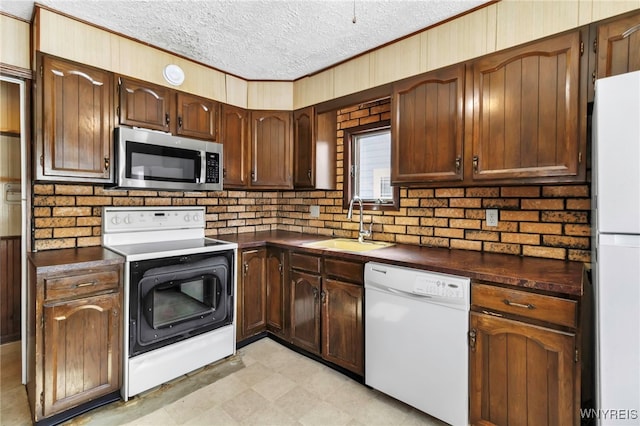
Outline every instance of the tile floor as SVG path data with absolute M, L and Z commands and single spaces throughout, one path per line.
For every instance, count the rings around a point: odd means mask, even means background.
M 234 357 L 203 369 L 133 398 L 127 402 L 119 401 L 91 411 L 70 421 L 67 425 L 275 425 L 329 426 L 334 425 L 444 425 L 444 423 L 380 393 L 370 389 L 319 363 L 303 356 L 269 339 L 265 338 L 240 349 Z M 20 383 L 19 362 L 20 346 L 18 342 L 0 346 L 1 372 L 0 425 L 26 425 L 31 424 L 25 389 Z

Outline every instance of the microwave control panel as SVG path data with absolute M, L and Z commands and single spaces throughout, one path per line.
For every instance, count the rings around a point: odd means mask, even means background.
M 205 164 L 206 172 L 206 183 L 220 183 L 220 154 L 207 152 L 206 155 L 206 166 Z

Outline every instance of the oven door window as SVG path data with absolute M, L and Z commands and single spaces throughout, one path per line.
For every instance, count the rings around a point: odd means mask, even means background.
M 165 284 L 157 286 L 147 293 L 144 303 L 144 314 L 149 325 L 154 329 L 170 327 L 182 322 L 205 317 L 213 313 L 217 309 L 222 291 L 221 283 L 216 276 L 208 274 L 191 279 L 179 281 L 171 281 Z
M 201 156 L 199 151 L 193 150 L 161 146 L 150 144 L 127 141 L 126 146 L 126 154 L 127 158 L 126 165 L 126 177 L 131 179 L 159 181 L 186 182 L 199 182 L 201 170 Z

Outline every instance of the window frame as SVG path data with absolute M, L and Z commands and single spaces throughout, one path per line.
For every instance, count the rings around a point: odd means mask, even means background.
M 354 158 L 353 145 L 353 137 L 372 132 L 387 130 L 391 133 L 391 125 L 390 120 L 381 120 L 381 121 L 344 129 L 343 130 L 344 159 L 343 164 L 343 208 L 348 209 L 351 200 L 353 196 L 354 182 L 351 172 Z M 369 201 L 367 202 L 363 201 L 363 210 L 378 211 L 395 211 L 399 210 L 400 191 L 398 186 L 391 186 L 393 202 L 381 204 Z M 354 208 L 359 208 L 358 204 L 354 202 Z M 389 164 L 391 168 L 391 159 Z

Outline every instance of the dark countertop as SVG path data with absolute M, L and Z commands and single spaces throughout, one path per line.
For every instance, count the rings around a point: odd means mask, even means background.
M 396 265 L 464 276 L 471 278 L 509 286 L 521 287 L 573 297 L 577 297 L 583 295 L 583 263 L 558 260 L 461 250 L 440 248 L 434 248 L 400 244 L 363 253 L 342 252 L 304 247 L 305 243 L 322 240 L 330 239 L 330 236 L 325 236 L 284 231 L 267 231 L 265 232 L 224 235 L 216 238 L 237 243 L 241 249 L 263 246 L 267 244 L 288 249 L 304 250 L 308 252 L 367 262 L 374 261 Z
M 100 246 L 92 247 L 49 250 L 28 253 L 28 259 L 34 266 L 38 273 L 62 272 L 104 266 L 123 264 L 125 259 L 118 254 Z

